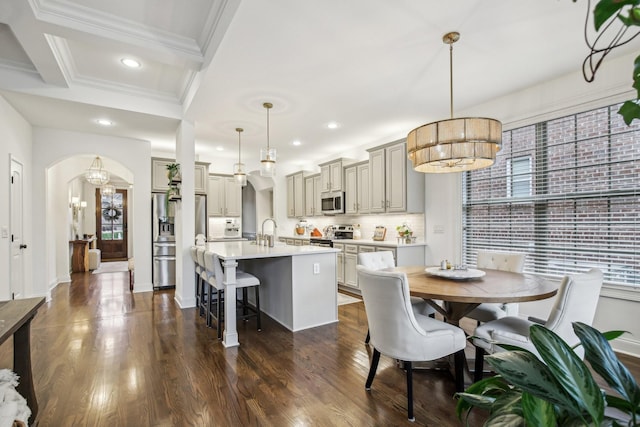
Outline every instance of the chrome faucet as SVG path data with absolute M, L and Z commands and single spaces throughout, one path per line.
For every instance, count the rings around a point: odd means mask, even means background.
M 274 237 L 276 232 L 277 226 L 276 221 L 272 218 L 267 218 L 263 221 L 262 225 L 261 230 L 263 236 L 265 235 L 264 232 L 264 227 L 266 222 L 269 221 L 273 222 L 273 226 L 274 230 L 273 229 Z

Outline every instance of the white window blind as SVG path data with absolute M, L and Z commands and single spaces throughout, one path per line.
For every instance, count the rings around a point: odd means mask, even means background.
M 464 263 L 475 265 L 477 250 L 482 249 L 522 252 L 528 253 L 524 271 L 559 276 L 596 267 L 604 271 L 606 282 L 640 286 L 640 126 L 637 121 L 628 127 L 617 113 L 620 105 L 615 105 L 503 132 L 503 145 L 494 165 L 490 168 L 465 173 L 463 181 Z

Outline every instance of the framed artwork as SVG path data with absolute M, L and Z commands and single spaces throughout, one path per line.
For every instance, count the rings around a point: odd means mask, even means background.
M 386 232 L 386 227 L 382 226 L 376 226 L 373 238 L 374 241 L 383 241 L 385 240 Z

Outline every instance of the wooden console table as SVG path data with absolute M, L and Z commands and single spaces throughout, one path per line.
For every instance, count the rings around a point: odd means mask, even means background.
M 89 263 L 88 256 L 89 246 L 93 239 L 80 239 L 69 242 L 73 244 L 72 258 L 71 262 L 72 268 L 72 272 L 84 272 L 89 270 Z
M 0 302 L 0 344 L 4 343 L 9 337 L 13 336 L 14 355 L 13 370 L 19 377 L 19 383 L 16 388 L 17 392 L 25 398 L 32 413 L 30 419 L 29 426 L 37 419 L 38 407 L 33 382 L 31 363 L 30 336 L 30 327 L 31 321 L 36 314 L 39 307 L 46 301 L 41 297 L 39 298 L 33 298 Z

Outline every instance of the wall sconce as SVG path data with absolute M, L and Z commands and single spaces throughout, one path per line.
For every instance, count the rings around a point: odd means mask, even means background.
M 87 207 L 87 202 L 85 201 L 80 201 L 79 197 L 73 196 L 71 199 L 70 207 L 72 208 L 73 218 L 74 221 L 77 221 L 81 210 Z

